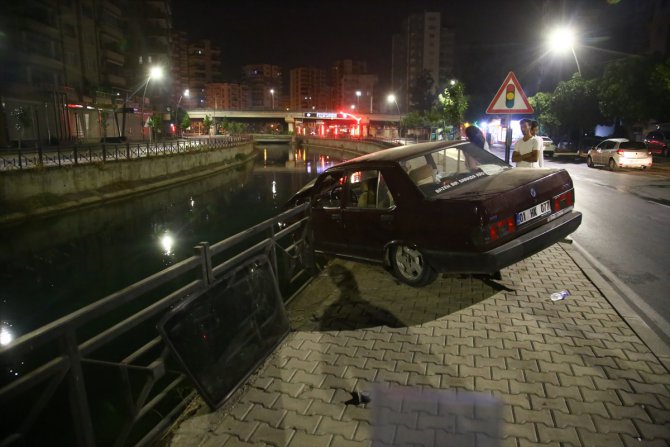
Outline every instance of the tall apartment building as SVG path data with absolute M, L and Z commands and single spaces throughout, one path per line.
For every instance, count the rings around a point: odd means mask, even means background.
M 439 12 L 425 12 L 413 14 L 402 22 L 402 32 L 393 36 L 392 41 L 392 89 L 396 96 L 400 109 L 406 111 L 411 107 L 410 100 L 410 91 L 424 70 L 428 71 L 433 79 L 435 88 L 439 89 L 443 87 L 453 71 L 454 61 L 454 33 L 441 27 L 441 18 Z
M 310 67 L 291 68 L 290 75 L 290 110 L 328 110 L 333 108 L 331 90 L 327 83 L 327 75 L 326 70 Z
M 144 84 L 148 77 L 151 67 L 160 66 L 163 70 L 164 76 L 160 81 L 150 82 L 147 86 L 147 97 L 160 97 L 163 102 L 167 103 L 172 90 L 172 80 L 170 76 L 172 60 L 171 43 L 172 26 L 170 0 L 129 0 L 124 2 L 127 13 L 128 62 L 126 66 L 126 75 L 131 84 L 129 90 L 133 91 Z
M 149 66 L 157 62 L 169 69 L 171 16 L 169 0 L 67 0 L 57 1 L 24 0 L 3 5 L 0 27 L 6 35 L 0 42 L 0 95 L 3 99 L 0 117 L 0 146 L 17 140 L 18 136 L 12 111 L 22 107 L 31 125 L 23 130 L 23 139 L 30 140 L 65 142 L 72 139 L 97 140 L 102 136 L 112 136 L 124 132 L 122 122 L 128 121 L 128 128 L 136 128 L 135 134 L 128 136 L 140 138 L 141 119 L 137 114 L 125 113 L 120 117 L 124 104 L 130 109 L 137 106 L 147 79 Z M 168 75 L 161 83 L 153 82 L 147 86 L 146 97 L 151 98 L 170 90 Z M 124 100 L 135 91 L 136 99 Z M 152 111 L 151 103 L 147 100 L 147 110 Z
M 222 77 L 221 66 L 221 51 L 209 39 L 204 39 L 196 42 L 192 42 L 188 44 L 187 61 L 188 72 L 187 77 L 187 87 L 191 95 L 191 102 L 197 107 L 206 107 L 205 88 L 208 83 L 220 81 Z
M 210 83 L 205 85 L 205 103 L 207 108 L 212 108 L 215 110 L 251 110 L 251 96 L 249 87 L 245 84 L 229 83 Z
M 266 64 L 251 64 L 242 66 L 243 82 L 249 86 L 251 97 L 251 109 L 260 110 L 269 110 L 273 108 L 277 109 L 282 101 L 283 93 L 283 79 L 280 67 L 276 65 Z
M 357 112 L 369 113 L 376 108 L 373 105 L 375 94 L 375 88 L 378 81 L 378 76 L 367 73 L 367 65 L 365 61 L 342 60 L 335 62 L 329 73 L 329 84 L 331 88 L 332 95 L 331 102 L 332 107 L 341 110 L 351 110 L 352 104 Z M 361 95 L 356 95 L 358 91 Z

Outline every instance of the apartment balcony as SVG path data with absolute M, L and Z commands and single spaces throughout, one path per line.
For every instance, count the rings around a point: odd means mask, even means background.
M 112 0 L 103 0 L 102 5 L 103 10 L 118 18 L 120 18 L 123 16 L 122 12 L 122 8 L 118 5 L 116 1 Z
M 106 79 L 110 86 L 121 89 L 126 88 L 127 84 L 125 77 L 118 75 L 110 73 L 106 73 Z
M 125 56 L 120 53 L 111 49 L 104 49 L 104 55 L 105 59 L 115 64 L 119 65 L 123 65 L 125 61 Z

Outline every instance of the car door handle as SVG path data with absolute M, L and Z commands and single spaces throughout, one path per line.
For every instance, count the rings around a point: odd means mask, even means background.
M 391 222 L 394 220 L 394 216 L 390 214 L 385 214 L 380 217 L 381 222 Z
M 342 220 L 342 218 L 341 214 L 332 214 L 331 217 L 331 219 L 338 222 Z

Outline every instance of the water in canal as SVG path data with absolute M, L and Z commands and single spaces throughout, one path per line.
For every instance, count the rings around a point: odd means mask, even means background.
M 193 246 L 201 241 L 216 242 L 277 214 L 280 207 L 295 191 L 337 159 L 311 150 L 307 151 L 285 145 L 258 145 L 259 154 L 254 163 L 250 163 L 243 169 L 225 171 L 196 181 L 145 195 L 2 229 L 0 241 L 0 322 L 3 342 L 32 330 L 125 287 L 193 254 Z

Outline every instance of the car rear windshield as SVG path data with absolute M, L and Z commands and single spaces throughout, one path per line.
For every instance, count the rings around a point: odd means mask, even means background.
M 472 182 L 487 176 L 496 175 L 511 167 L 494 155 L 470 143 L 463 143 L 458 145 L 444 148 L 400 162 L 410 178 L 426 197 L 432 197 L 450 189 L 456 188 L 466 183 Z
M 620 143 L 620 149 L 641 149 L 646 150 L 646 146 L 645 143 L 641 142 L 624 142 Z

